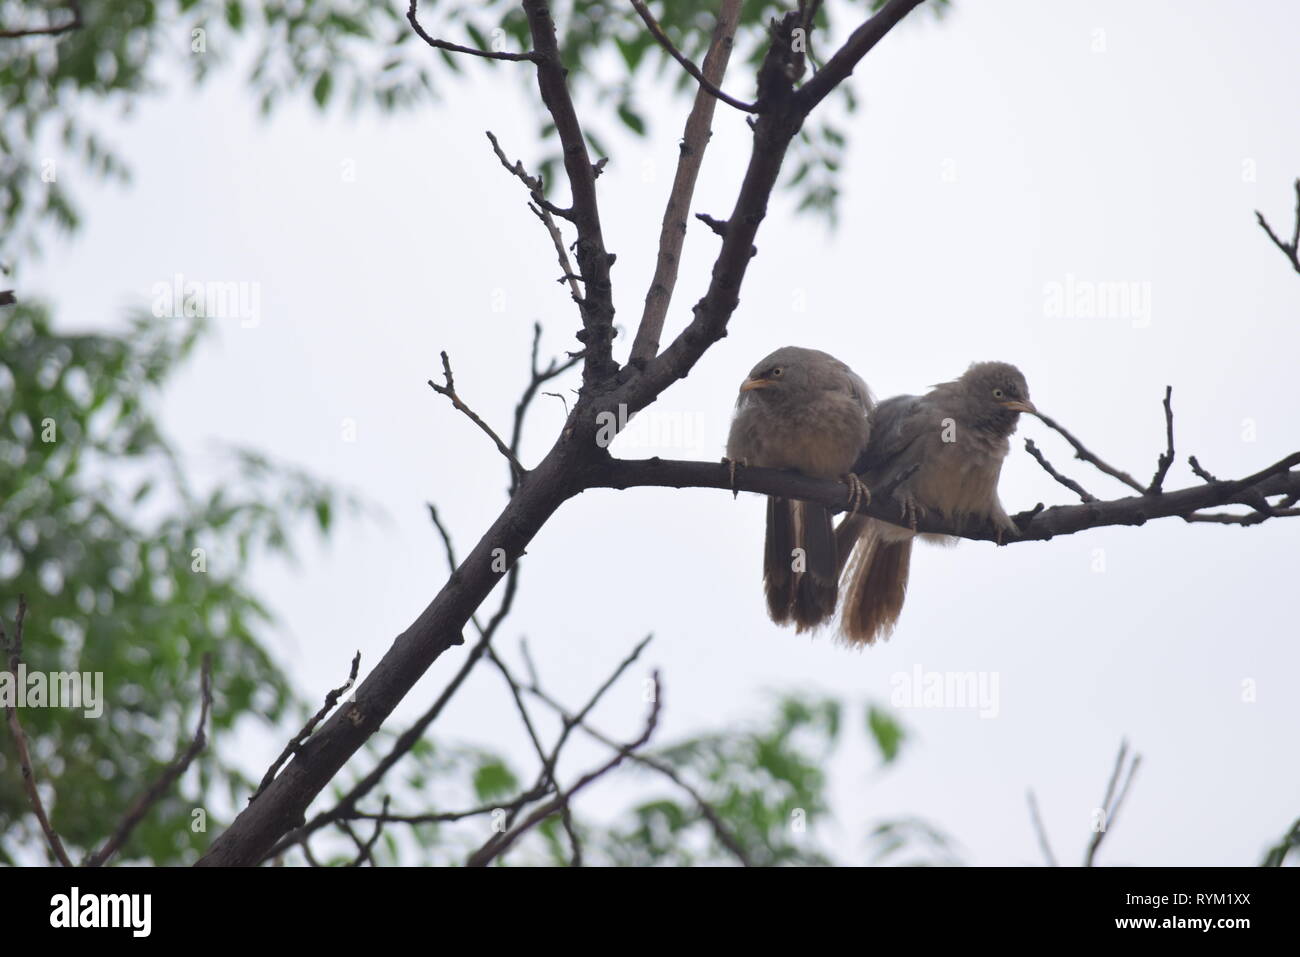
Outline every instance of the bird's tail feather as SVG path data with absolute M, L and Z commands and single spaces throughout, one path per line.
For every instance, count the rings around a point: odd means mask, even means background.
M 815 628 L 834 616 L 837 602 L 839 564 L 837 560 L 836 538 L 831 515 L 827 509 L 814 503 L 800 502 L 796 505 L 798 516 L 799 540 L 804 550 L 805 566 L 797 580 L 791 613 L 799 632 Z
M 795 598 L 795 580 L 792 565 L 792 553 L 795 541 L 794 512 L 791 501 L 770 496 L 767 500 L 767 509 L 764 566 L 764 587 L 770 618 L 779 625 L 789 621 Z
M 873 644 L 878 637 L 887 637 L 896 624 L 904 603 L 909 572 L 912 540 L 886 541 L 870 527 L 861 538 L 850 569 L 841 619 L 842 636 L 851 644 Z

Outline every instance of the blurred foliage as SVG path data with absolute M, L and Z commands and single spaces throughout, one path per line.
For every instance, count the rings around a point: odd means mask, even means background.
M 787 693 L 777 697 L 762 722 L 693 736 L 660 749 L 640 752 L 649 760 L 668 767 L 702 797 L 753 866 L 817 866 L 864 862 L 855 851 L 831 853 L 823 829 L 831 822 L 828 765 L 840 745 L 845 703 L 829 697 Z M 708 866 L 740 863 L 694 799 L 655 768 L 629 759 L 614 774 L 636 777 L 638 790 L 647 793 L 606 825 L 572 815 L 587 864 L 629 866 Z M 380 807 L 380 793 L 393 799 L 392 814 L 488 806 L 495 799 L 507 804 L 525 788 L 519 776 L 500 758 L 478 748 L 444 746 L 424 739 L 403 762 L 404 774 L 391 772 L 380 789 L 362 803 L 371 813 Z M 486 813 L 451 822 L 388 825 L 374 851 L 377 864 L 458 865 L 490 836 L 493 822 Z M 872 832 L 876 863 L 959 864 L 945 837 L 922 821 L 883 823 Z M 573 850 L 558 815 L 553 815 L 524 837 L 503 861 L 513 866 L 570 864 Z M 872 704 L 863 725 L 883 767 L 897 759 L 905 734 L 886 710 Z M 329 850 L 317 856 L 321 863 L 343 864 L 354 860 L 358 851 L 349 839 L 322 831 L 312 840 Z M 373 823 L 361 820 L 352 826 L 363 841 L 373 833 Z M 349 784 L 336 781 L 335 800 L 345 794 Z
M 1278 844 L 1268 851 L 1261 865 L 1265 867 L 1278 867 L 1282 866 L 1290 854 L 1300 848 L 1300 819 L 1296 819 L 1287 834 L 1282 837 Z
M 322 110 L 339 100 L 356 109 L 368 106 L 387 112 L 427 103 L 443 92 L 438 84 L 452 73 L 480 83 L 485 70 L 505 69 L 531 89 L 536 82 L 530 65 L 461 57 L 427 48 L 410 31 L 403 0 L 116 0 L 110 3 L 82 2 L 82 27 L 56 36 L 0 39 L 0 247 L 0 267 L 8 269 L 24 255 L 36 252 L 42 226 L 76 229 L 81 215 L 66 186 L 80 168 L 112 180 L 127 182 L 130 170 L 99 125 L 130 113 L 142 96 L 181 82 L 196 84 L 220 69 L 244 69 L 252 101 L 266 115 L 288 96 L 305 92 Z M 576 90 L 593 151 L 616 161 L 605 142 L 608 131 L 620 127 L 638 136 L 678 137 L 681 121 L 675 117 L 667 130 L 654 130 L 643 101 L 649 83 L 666 84 L 683 98 L 694 95 L 694 82 L 658 46 L 626 0 L 558 0 L 553 4 L 562 54 Z M 798 190 L 799 207 L 833 218 L 839 194 L 838 176 L 847 139 L 845 116 L 858 108 L 849 83 L 839 90 L 840 114 L 820 110 L 792 147 L 787 182 Z M 516 0 L 457 2 L 426 0 L 419 7 L 421 22 L 432 35 L 468 45 L 517 51 L 531 47 L 525 18 Z M 790 6 L 768 0 L 744 3 L 727 89 L 752 98 L 755 69 L 766 47 L 766 22 Z M 668 36 L 697 63 L 702 59 L 715 22 L 712 4 L 669 0 L 651 5 Z M 833 4 L 822 11 L 811 51 L 817 62 L 853 24 L 884 1 Z M 9 29 L 60 22 L 69 14 L 63 5 L 0 0 L 0 24 Z M 549 145 L 540 167 L 548 184 L 558 168 L 558 144 L 550 123 L 542 123 L 538 134 Z M 941 13 L 949 0 L 933 0 L 926 6 Z
M 249 562 L 260 553 L 290 554 L 291 530 L 303 518 L 327 533 L 338 507 L 355 504 L 301 472 L 279 467 L 257 453 L 236 449 L 224 456 L 227 472 L 209 493 L 193 487 L 176 452 L 160 433 L 150 404 L 198 341 L 201 325 L 191 321 L 137 318 L 124 335 L 56 335 L 41 305 L 0 308 L 0 612 L 11 635 L 20 593 L 29 603 L 23 658 L 30 671 L 103 672 L 103 715 L 92 719 L 76 708 L 25 708 L 21 714 L 42 784 L 53 797 L 52 820 L 70 849 L 86 850 L 103 841 L 130 803 L 192 739 L 200 702 L 198 673 L 204 652 L 213 653 L 214 701 L 210 745 L 186 776 L 186 793 L 170 793 L 143 822 L 121 855 L 166 865 L 191 858 L 220 826 L 211 809 L 216 794 L 238 807 L 248 792 L 243 770 L 221 748 L 242 716 L 274 724 L 294 705 L 288 682 L 255 635 L 270 622 L 270 614 L 249 588 Z M 21 788 L 12 739 L 0 734 L 0 862 L 10 862 L 17 847 L 44 846 Z M 191 810 L 208 808 L 207 833 L 191 831 Z

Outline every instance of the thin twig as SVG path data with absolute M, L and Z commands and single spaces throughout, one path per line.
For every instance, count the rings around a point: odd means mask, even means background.
M 1025 438 L 1025 449 L 1035 458 L 1042 467 L 1052 478 L 1078 495 L 1084 503 L 1097 501 L 1096 497 L 1087 492 L 1083 487 L 1073 480 L 1059 473 L 1044 456 L 1031 439 Z
M 437 812 L 415 815 L 398 815 L 385 812 L 377 814 L 354 811 L 345 814 L 347 820 L 381 820 L 388 823 L 400 823 L 414 825 L 432 823 L 452 823 L 474 817 L 487 815 L 498 811 L 520 807 L 533 802 L 551 793 L 553 789 L 549 785 L 528 790 L 509 803 L 497 802 L 462 811 L 452 812 Z
M 723 91 L 703 72 L 673 44 L 642 0 L 630 0 L 633 7 L 640 16 L 654 38 L 697 82 L 706 91 L 713 97 L 743 112 L 752 113 L 760 112 L 758 106 L 732 97 Z
M 406 16 L 416 34 L 430 46 L 442 50 L 454 53 L 466 54 L 495 60 L 536 62 L 536 56 L 531 52 L 521 54 L 489 51 L 468 47 L 434 38 L 425 31 L 417 20 L 417 0 L 411 0 Z
M 257 799 L 274 779 L 283 765 L 295 754 L 321 721 L 334 709 L 340 697 L 354 685 L 357 677 L 361 654 L 358 649 L 352 661 L 348 678 L 344 685 L 330 691 L 326 696 L 323 706 L 317 711 L 288 743 L 281 753 L 268 769 L 255 792 L 248 799 L 249 803 Z
M 538 358 L 542 328 L 540 322 L 535 322 L 530 361 L 530 380 L 515 407 L 510 446 L 511 452 L 519 454 L 526 414 L 541 386 L 572 368 L 581 360 L 581 356 L 569 356 L 563 361 L 552 358 L 544 369 L 538 366 Z M 544 393 L 552 396 L 556 393 Z M 567 403 L 565 405 L 567 419 Z
M 1247 527 L 1259 524 L 1271 518 L 1295 517 L 1300 516 L 1300 509 L 1292 508 L 1275 508 L 1268 512 L 1257 511 L 1250 514 L 1240 515 L 1229 513 L 1193 513 L 1185 517 L 1188 523 L 1208 523 L 1243 526 Z
M 369 861 L 373 865 L 372 853 L 386 823 L 385 818 L 390 802 L 390 796 L 384 796 L 382 804 L 382 813 L 375 821 L 374 831 L 368 841 L 359 848 L 360 852 L 357 858 L 349 863 L 348 867 L 358 867 Z
M 132 832 L 149 810 L 172 786 L 183 774 L 206 745 L 206 726 L 212 703 L 211 670 L 212 655 L 208 652 L 203 658 L 201 674 L 201 708 L 196 730 L 188 747 L 132 805 L 110 838 L 99 851 L 87 857 L 82 865 L 88 867 L 102 866 L 124 845 Z
M 676 284 L 681 253 L 686 235 L 687 217 L 706 149 L 710 140 L 716 100 L 702 85 L 696 96 L 682 136 L 676 173 L 662 221 L 655 274 L 646 295 L 644 309 L 631 351 L 631 361 L 636 364 L 651 359 L 657 353 L 664 323 Z M 703 64 L 703 76 L 716 87 L 725 74 L 733 46 L 742 0 L 722 0 L 711 42 Z
M 20 771 L 25 792 L 53 854 L 62 866 L 69 867 L 73 865 L 45 810 L 35 778 L 27 737 L 21 725 L 16 704 L 7 706 L 8 724 L 14 739 L 18 755 Z M 2 621 L 0 621 L 0 645 L 8 654 L 8 668 L 16 683 L 21 662 L 24 624 L 27 610 L 26 597 L 20 594 L 14 628 L 14 638 L 11 645 L 6 637 Z
M 722 845 L 745 867 L 754 866 L 747 851 L 722 820 L 716 809 L 669 764 L 649 755 L 629 754 L 630 759 L 663 775 L 688 795 L 694 802 Z M 551 707 L 565 722 L 573 720 L 564 707 L 538 686 L 535 675 L 532 684 L 524 689 Z M 573 723 L 594 739 L 610 748 L 621 749 L 622 745 L 584 721 L 577 721 Z
M 528 188 L 530 196 L 536 204 L 549 213 L 570 220 L 574 217 L 572 210 L 560 208 L 546 199 L 544 192 L 544 184 L 540 177 L 530 175 L 524 167 L 521 160 L 511 163 L 494 134 L 490 130 L 485 132 L 499 161 L 504 168 L 523 183 Z
M 578 232 L 575 255 L 586 293 L 579 305 L 583 328 L 576 334 L 584 349 L 583 384 L 603 383 L 620 369 L 612 354 L 612 343 L 615 335 L 613 294 L 609 272 L 616 257 L 606 249 L 601 222 L 595 182 L 599 168 L 592 162 L 584 132 L 567 85 L 567 76 L 549 0 L 523 0 L 522 4 L 533 44 L 539 93 L 551 117 L 562 148 L 563 162 L 571 193 L 571 219 Z
M 476 867 L 486 866 L 506 851 L 524 834 L 546 818 L 563 810 L 573 797 L 591 783 L 619 766 L 626 757 L 634 752 L 648 741 L 657 727 L 662 703 L 662 688 L 658 672 L 652 674 L 654 685 L 654 696 L 644 730 L 636 740 L 622 747 L 610 761 L 580 778 L 562 798 L 558 797 L 534 811 L 522 823 L 503 833 L 495 835 L 468 859 L 467 866 Z
M 562 271 L 559 282 L 568 282 L 572 298 L 575 303 L 581 304 L 583 298 L 578 283 L 582 277 L 573 272 L 573 268 L 568 258 L 563 237 L 551 214 L 547 211 L 529 202 L 528 207 L 545 226 L 553 242 Z
M 1048 866 L 1053 867 L 1059 866 L 1057 859 L 1052 850 L 1033 790 L 1029 789 L 1027 793 L 1027 799 L 1033 824 L 1041 850 Z
M 1270 239 L 1283 253 L 1296 271 L 1300 273 L 1300 178 L 1295 181 L 1296 202 L 1295 223 L 1292 239 L 1290 243 L 1283 242 L 1274 232 L 1261 212 L 1256 211 L 1257 221 L 1267 234 Z
M 526 471 L 513 452 L 481 418 L 461 400 L 455 389 L 455 384 L 447 353 L 444 351 L 440 353 L 444 372 L 445 384 L 441 386 L 428 379 L 428 384 L 436 392 L 449 398 L 455 407 L 469 418 L 486 434 L 490 437 L 498 449 L 510 462 L 517 478 L 525 475 Z
M 1126 775 L 1124 769 L 1128 751 L 1127 741 L 1122 741 L 1114 768 L 1108 783 L 1105 797 L 1101 810 L 1103 815 L 1099 829 L 1095 830 L 1086 850 L 1083 867 L 1094 867 L 1095 857 L 1102 843 L 1112 827 L 1127 794 L 1132 780 L 1141 760 L 1140 755 L 1136 755 L 1128 762 Z M 1124 780 L 1117 793 L 1116 788 L 1122 775 Z
M 1209 484 L 1217 484 L 1220 480 L 1210 473 L 1201 466 L 1195 456 L 1189 456 L 1189 464 L 1193 472 L 1199 477 Z
M 1140 493 L 1145 494 L 1148 490 L 1130 475 L 1111 466 L 1092 453 L 1076 438 L 1067 430 L 1053 419 L 1041 412 L 1036 412 L 1036 416 L 1045 424 L 1059 433 L 1074 447 L 1077 459 L 1089 462 L 1101 471 L 1117 479 Z
M 1165 414 L 1167 438 L 1167 451 L 1159 456 L 1155 474 L 1151 483 L 1147 490 L 1148 494 L 1160 494 L 1164 480 L 1173 461 L 1175 452 L 1174 446 L 1173 417 L 1171 402 L 1172 387 L 1167 385 L 1163 405 Z
M 62 23 L 40 28 L 22 28 L 10 30 L 0 30 L 0 39 L 28 37 L 41 35 L 54 36 L 80 28 L 83 24 L 82 13 L 79 0 L 68 0 L 66 5 L 72 14 L 71 19 Z

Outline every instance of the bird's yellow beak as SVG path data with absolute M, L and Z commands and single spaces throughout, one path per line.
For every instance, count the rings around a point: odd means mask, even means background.
M 748 379 L 741 385 L 740 390 L 742 392 L 758 389 L 766 388 L 773 384 L 773 379 L 754 378 Z
M 1037 410 L 1031 401 L 1027 400 L 1013 400 L 1001 403 L 1004 408 L 1020 413 L 1037 414 Z

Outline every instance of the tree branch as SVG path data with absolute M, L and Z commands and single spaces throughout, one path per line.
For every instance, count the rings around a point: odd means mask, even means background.
M 1079 495 L 1084 504 L 1097 501 L 1096 497 L 1087 492 L 1083 487 L 1073 480 L 1059 473 L 1044 456 L 1031 439 L 1025 438 L 1025 449 L 1043 468 L 1051 477 L 1064 486 Z
M 632 760 L 661 774 L 683 791 L 695 802 L 702 816 L 712 829 L 719 842 L 745 867 L 754 866 L 747 851 L 722 820 L 716 809 L 670 765 L 649 755 L 632 753 L 627 755 Z M 534 675 L 533 682 L 524 689 L 549 706 L 566 722 L 571 722 L 597 741 L 620 752 L 625 747 L 607 735 L 570 715 L 564 707 L 538 686 Z
M 1088 462 L 1103 472 L 1117 479 L 1136 491 L 1145 494 L 1148 490 L 1130 475 L 1111 466 L 1092 453 L 1067 430 L 1050 417 L 1040 411 L 1034 414 L 1045 424 L 1062 435 L 1075 449 L 1075 458 Z
M 455 408 L 462 412 L 492 439 L 497 448 L 508 460 L 513 468 L 516 481 L 528 472 L 521 464 L 511 448 L 504 443 L 494 430 L 483 421 L 481 417 L 465 404 L 456 392 L 454 380 L 447 353 L 443 350 L 441 357 L 444 373 L 445 384 L 441 386 L 428 379 L 428 384 L 436 392 L 447 397 L 453 404 Z
M 1299 451 L 1250 476 L 1235 481 L 1210 483 L 1155 495 L 1144 495 L 1077 505 L 1056 506 L 1017 517 L 1021 535 L 1003 540 L 1005 544 L 1040 541 L 1089 529 L 1119 525 L 1140 525 L 1157 518 L 1191 515 L 1201 509 L 1232 503 L 1249 504 L 1245 499 L 1256 493 L 1267 496 L 1300 493 L 1300 472 L 1290 470 L 1300 462 Z M 623 489 L 636 487 L 709 488 L 732 490 L 732 478 L 727 464 L 681 461 L 654 458 L 634 460 L 613 459 L 592 465 L 584 477 L 587 487 Z M 849 506 L 849 492 L 843 482 L 816 479 L 781 470 L 737 467 L 734 487 L 763 495 L 814 502 L 842 511 Z M 985 541 L 998 541 L 997 529 L 991 525 L 955 528 L 942 516 L 933 512 L 917 518 L 915 530 Z M 902 527 L 911 527 L 898 505 L 886 494 L 873 494 L 871 503 L 859 505 L 858 511 Z
M 1261 212 L 1256 211 L 1257 221 L 1269 238 L 1283 253 L 1296 271 L 1300 274 L 1300 179 L 1296 179 L 1295 184 L 1296 200 L 1295 223 L 1292 238 L 1289 243 L 1282 241 L 1274 232 Z
M 676 172 L 662 222 L 655 274 L 646 295 L 644 309 L 631 351 L 630 362 L 639 366 L 657 354 L 663 327 L 676 284 L 681 253 L 687 229 L 687 217 L 706 148 L 711 138 L 711 128 L 716 99 L 703 85 L 697 93 L 683 133 Z M 704 61 L 704 77 L 716 85 L 724 76 L 733 46 L 742 0 L 723 0 L 710 45 Z
M 507 832 L 496 835 L 470 857 L 466 866 L 475 867 L 486 866 L 502 854 L 530 829 L 557 812 L 562 812 L 572 798 L 591 783 L 617 767 L 629 755 L 648 741 L 657 727 L 662 701 L 662 689 L 659 675 L 656 671 L 653 675 L 654 687 L 654 697 L 644 730 L 637 740 L 623 747 L 610 761 L 580 778 L 566 794 L 551 801 L 531 813 L 525 821 Z
M 51 824 L 42 802 L 36 782 L 27 738 L 18 716 L 16 703 L 7 707 L 8 724 L 15 742 L 24 790 L 52 852 L 62 866 L 69 867 L 73 865 L 57 833 Z M 0 646 L 8 657 L 8 669 L 17 683 L 21 661 L 24 625 L 27 609 L 26 598 L 20 594 L 14 628 L 14 637 L 11 645 L 5 633 L 3 622 L 0 620 Z
M 1160 494 L 1164 480 L 1173 461 L 1175 452 L 1174 446 L 1173 417 L 1171 402 L 1172 387 L 1167 385 L 1163 404 L 1166 422 L 1167 446 L 1166 452 L 1160 455 L 1152 482 L 1147 489 L 1147 494 Z
M 862 58 L 909 13 L 924 0 L 890 0 L 876 14 L 856 29 L 845 43 L 801 89 L 797 94 L 805 113 L 809 111 L 820 102 L 838 85 L 848 78 Z
M 123 846 L 135 828 L 147 813 L 185 772 L 193 761 L 206 745 L 206 725 L 212 702 L 211 675 L 211 653 L 204 655 L 201 676 L 201 708 L 196 730 L 188 747 L 132 805 L 112 835 L 100 850 L 85 859 L 83 866 L 92 867 L 102 866 Z
M 1052 850 L 1033 790 L 1031 788 L 1026 794 L 1032 821 L 1038 841 L 1046 862 L 1048 866 L 1053 867 L 1059 866 L 1055 855 Z
M 83 26 L 82 13 L 79 0 L 67 0 L 66 5 L 71 13 L 71 18 L 63 23 L 39 28 L 22 28 L 10 30 L 0 30 L 0 39 L 5 39 L 27 37 L 42 35 L 53 36 L 78 29 Z
M 278 757 L 266 772 L 255 792 L 248 799 L 249 803 L 257 799 L 269 785 L 285 762 L 293 755 L 321 721 L 333 710 L 339 698 L 354 685 L 357 677 L 361 655 L 359 649 L 352 660 L 349 677 L 344 685 L 330 691 L 326 696 L 324 704 L 307 722 L 301 730 L 292 738 Z
M 495 60 L 536 62 L 537 58 L 530 52 L 520 54 L 480 50 L 476 48 L 468 47 L 434 38 L 425 31 L 417 20 L 417 8 L 418 0 L 411 0 L 406 16 L 416 34 L 429 46 L 449 52 L 476 56 Z
M 586 293 L 580 305 L 584 325 L 577 337 L 585 347 L 584 384 L 591 385 L 604 380 L 619 370 L 612 353 L 614 307 L 609 271 L 615 257 L 605 249 L 595 185 L 596 174 L 587 150 L 586 140 L 569 93 L 548 0 L 524 0 L 523 5 L 533 42 L 539 90 L 544 104 L 551 115 L 562 146 L 564 164 L 572 195 L 572 220 L 578 231 L 576 254 Z
M 703 71 L 675 46 L 642 0 L 630 0 L 631 4 L 646 25 L 650 33 L 666 52 L 682 66 L 697 82 L 702 90 L 711 97 L 744 112 L 759 113 L 759 106 L 733 98 L 720 89 L 721 72 L 716 76 L 709 73 L 707 55 Z M 736 7 L 734 15 L 738 20 L 739 4 L 729 0 L 724 0 L 723 9 L 719 17 L 719 25 L 728 14 L 727 9 L 729 5 Z M 715 32 L 715 44 L 718 37 Z M 728 54 L 730 45 L 728 40 Z
M 1126 741 L 1122 741 L 1115 766 L 1108 784 L 1102 808 L 1103 818 L 1089 843 L 1085 855 L 1083 867 L 1093 867 L 1095 857 L 1104 839 L 1110 830 L 1127 794 L 1134 775 L 1141 761 L 1140 755 L 1134 755 L 1128 765 L 1122 786 L 1116 794 L 1116 785 L 1124 771 L 1128 748 Z

